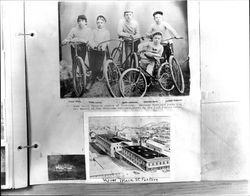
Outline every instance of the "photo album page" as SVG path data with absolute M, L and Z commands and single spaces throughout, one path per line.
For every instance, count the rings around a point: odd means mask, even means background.
M 24 8 L 25 31 L 28 35 L 25 40 L 25 56 L 27 79 L 27 93 L 29 121 L 29 143 L 37 147 L 30 150 L 29 161 L 29 174 L 30 184 L 59 183 L 149 183 L 183 181 L 201 181 L 200 134 L 201 111 L 200 70 L 199 3 L 195 1 L 109 1 L 81 1 L 77 2 L 63 1 L 25 1 Z M 1 156 L 4 151 L 1 147 Z

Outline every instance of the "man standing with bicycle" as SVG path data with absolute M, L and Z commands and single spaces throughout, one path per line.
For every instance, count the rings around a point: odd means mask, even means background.
M 147 36 L 151 38 L 154 32 L 162 32 L 163 37 L 162 38 L 162 44 L 164 48 L 164 50 L 162 56 L 168 60 L 171 54 L 173 54 L 174 50 L 173 49 L 173 44 L 172 40 L 164 41 L 164 40 L 168 39 L 172 36 L 178 39 L 180 37 L 174 28 L 170 25 L 167 22 L 163 21 L 163 12 L 161 11 L 157 11 L 153 13 L 154 21 L 155 22 L 151 24 L 147 33 Z
M 62 42 L 62 44 L 65 44 L 69 42 L 75 43 L 73 42 L 83 42 L 79 44 L 72 44 L 71 47 L 71 51 L 72 63 L 75 56 L 75 47 L 77 47 L 77 52 L 79 57 L 80 56 L 83 60 L 84 61 L 85 59 L 87 48 L 86 44 L 91 36 L 91 30 L 88 26 L 87 28 L 87 19 L 85 15 L 79 15 L 77 19 L 77 26 L 72 28 L 67 37 Z
M 123 38 L 125 42 L 125 53 L 126 57 L 132 52 L 137 52 L 138 45 L 140 42 L 140 35 L 139 26 L 137 21 L 133 19 L 133 11 L 129 10 L 125 11 L 124 12 L 124 18 L 120 20 L 119 24 L 118 25 L 118 30 L 117 30 L 119 38 Z M 136 51 L 132 51 L 132 40 L 135 40 L 134 46 L 134 50 Z M 131 62 L 126 62 L 126 66 L 129 67 L 130 63 Z
M 108 42 L 104 42 L 110 40 L 110 33 L 106 28 L 105 26 L 106 22 L 106 18 L 102 15 L 98 15 L 96 21 L 97 28 L 92 31 L 92 33 L 89 44 L 91 48 L 90 47 L 89 54 L 89 58 L 90 70 L 92 71 L 92 75 L 91 80 L 88 84 L 85 90 L 89 90 L 95 82 L 95 81 L 97 77 L 101 77 L 102 73 L 102 67 L 104 62 L 105 54 L 109 57 L 108 50 Z

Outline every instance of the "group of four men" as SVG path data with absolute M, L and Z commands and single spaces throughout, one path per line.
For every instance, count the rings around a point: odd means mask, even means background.
M 153 41 L 144 42 L 140 44 L 140 39 L 141 37 L 138 23 L 133 17 L 133 12 L 129 10 L 124 12 L 124 18 L 120 20 L 118 25 L 117 32 L 119 38 L 123 38 L 125 43 L 125 55 L 127 56 L 131 51 L 131 37 L 135 41 L 134 46 L 135 52 L 140 52 L 142 51 L 147 52 L 148 55 L 157 56 L 163 56 L 168 58 L 173 50 L 173 44 L 171 40 L 166 40 L 172 33 L 172 37 L 180 38 L 180 37 L 173 27 L 170 26 L 167 22 L 163 21 L 163 11 L 157 11 L 153 13 L 154 23 L 150 25 L 149 29 L 146 34 L 146 37 L 151 38 Z M 96 20 L 97 28 L 92 31 L 87 25 L 87 19 L 85 15 L 79 15 L 77 19 L 78 26 L 72 28 L 66 39 L 64 39 L 62 43 L 64 44 L 70 41 L 80 41 L 89 44 L 93 48 L 99 46 L 98 50 L 106 50 L 108 43 L 98 44 L 110 39 L 110 32 L 105 28 L 106 18 L 100 14 Z M 141 62 L 151 75 L 153 67 L 149 59 L 145 57 L 144 52 L 141 55 Z M 85 60 L 86 52 L 86 44 L 79 44 L 77 50 L 79 55 Z M 71 46 L 71 55 L 73 60 L 75 54 L 75 49 Z M 164 46 L 161 44 L 164 43 Z

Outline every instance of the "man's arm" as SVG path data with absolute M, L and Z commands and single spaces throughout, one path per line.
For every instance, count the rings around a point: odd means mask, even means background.
M 165 26 L 170 32 L 174 37 L 179 38 L 180 36 L 179 35 L 176 31 L 172 26 L 165 22 Z
M 161 57 L 162 56 L 164 49 L 162 45 L 160 45 L 160 49 L 158 53 Z
M 141 37 L 140 32 L 139 25 L 137 21 L 135 21 L 135 33 L 134 38 L 136 39 Z
M 111 40 L 110 39 L 110 33 L 107 29 L 105 32 L 104 40 L 103 41 Z M 107 42 L 106 42 L 102 44 L 101 45 L 102 50 L 105 50 L 107 47 L 109 43 Z
M 118 25 L 118 29 L 117 30 L 118 36 L 127 37 L 129 37 L 129 34 L 124 32 L 123 31 L 123 21 L 121 20 Z
M 70 41 L 74 38 L 74 29 L 73 27 L 67 36 L 62 42 L 62 44 L 65 44 Z
M 86 32 L 87 36 L 85 36 L 85 39 L 81 38 L 77 38 L 76 42 L 77 41 L 81 41 L 79 42 L 87 43 L 93 40 L 93 32 L 89 27 Z
M 93 30 L 89 38 L 89 46 L 92 48 L 96 47 L 96 42 L 95 44 L 94 38 L 95 30 Z
M 138 51 L 139 53 L 146 52 L 146 48 L 148 44 L 147 42 L 142 42 L 144 43 L 140 43 L 138 46 Z

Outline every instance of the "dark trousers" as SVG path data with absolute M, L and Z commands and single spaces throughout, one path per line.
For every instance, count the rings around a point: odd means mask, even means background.
M 83 60 L 84 62 L 85 60 L 87 48 L 86 44 L 80 44 L 76 46 L 77 48 L 77 52 L 78 56 L 80 56 Z M 74 58 L 76 54 L 75 49 L 75 48 L 71 46 L 71 51 L 72 63 L 73 63 Z
M 70 77 L 69 79 L 61 80 L 60 81 L 60 92 L 61 98 L 65 98 L 63 97 L 70 92 L 71 92 L 72 88 L 73 85 L 72 80 Z
M 90 49 L 89 52 L 89 66 L 92 73 L 92 83 L 94 83 L 97 76 L 100 76 L 101 74 L 103 64 L 106 52 L 107 51 L 100 51 L 92 49 Z
M 163 46 L 164 50 L 162 56 L 162 58 L 163 56 L 165 60 L 166 58 L 168 62 L 169 60 L 169 58 L 172 53 L 173 55 L 174 50 L 173 52 L 173 43 L 169 44 L 171 43 L 169 43 Z

